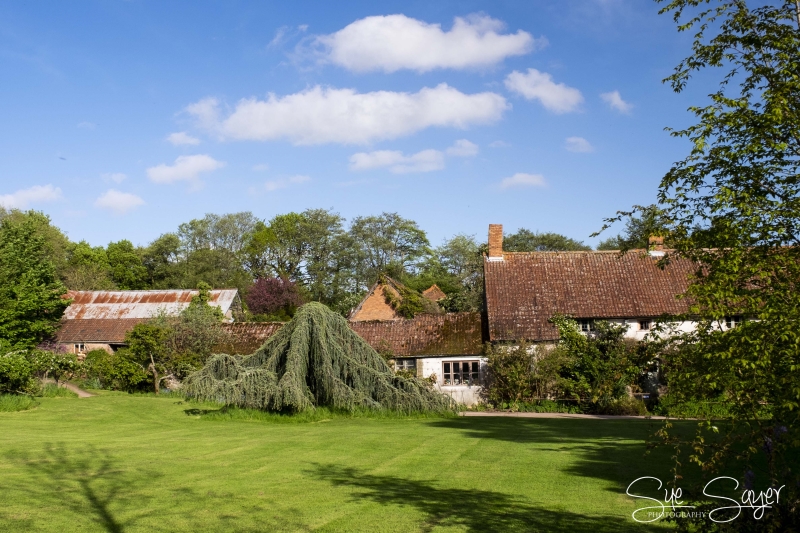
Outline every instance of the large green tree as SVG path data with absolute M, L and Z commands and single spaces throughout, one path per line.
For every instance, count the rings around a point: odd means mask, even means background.
M 6 217 L 0 221 L 0 337 L 10 344 L 22 347 L 33 347 L 57 331 L 59 321 L 69 302 L 61 297 L 67 291 L 63 284 L 57 279 L 54 266 L 48 255 L 49 251 L 46 239 L 39 230 L 41 223 L 34 217 L 18 219 Z
M 722 79 L 707 104 L 690 108 L 698 123 L 671 134 L 691 141 L 691 153 L 672 167 L 661 182 L 658 198 L 667 228 L 666 242 L 675 254 L 694 260 L 699 267 L 689 289 L 691 316 L 698 321 L 697 332 L 679 338 L 667 372 L 670 393 L 684 399 L 722 395 L 730 402 L 733 418 L 723 435 L 709 438 L 702 430 L 690 444 L 690 459 L 709 472 L 733 468 L 760 489 L 785 485 L 780 502 L 758 523 L 741 518 L 730 523 L 727 530 L 787 531 L 800 525 L 800 481 L 795 462 L 800 450 L 800 257 L 800 1 L 753 2 L 741 0 L 661 0 L 663 13 L 672 13 L 680 31 L 694 31 L 692 51 L 666 80 L 676 92 L 682 92 L 694 74 L 709 69 L 721 71 Z M 721 426 L 710 422 L 704 428 L 711 432 Z M 718 524 L 708 523 L 702 528 L 717 531 Z M 680 528 L 689 528 L 688 522 L 679 522 Z
M 511 252 L 530 252 L 553 251 L 587 251 L 592 249 L 588 246 L 584 245 L 583 242 L 572 239 L 563 235 L 551 232 L 532 232 L 524 228 L 520 228 L 516 233 L 508 235 L 504 238 L 503 245 L 503 250 Z

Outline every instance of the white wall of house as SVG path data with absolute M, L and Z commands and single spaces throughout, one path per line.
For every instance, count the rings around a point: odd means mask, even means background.
M 436 375 L 436 388 L 441 392 L 449 395 L 457 402 L 469 406 L 482 403 L 481 393 L 484 388 L 480 385 L 445 385 L 444 380 L 444 362 L 478 362 L 480 375 L 479 382 L 484 383 L 486 378 L 487 368 L 487 357 L 477 356 L 427 356 L 417 359 L 417 376 L 423 378 L 427 378 Z

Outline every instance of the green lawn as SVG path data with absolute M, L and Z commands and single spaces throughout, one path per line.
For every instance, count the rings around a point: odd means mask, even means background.
M 645 457 L 644 439 L 659 423 L 646 421 L 554 420 L 483 418 L 425 419 L 335 419 L 293 424 L 207 418 L 179 399 L 107 394 L 87 399 L 42 398 L 38 407 L 28 411 L 0 414 L 0 522 L 2 531 L 381 531 L 525 531 L 591 533 L 654 530 L 630 520 L 634 502 L 623 494 L 625 486 L 638 476 L 653 475 L 667 479 L 668 453 Z

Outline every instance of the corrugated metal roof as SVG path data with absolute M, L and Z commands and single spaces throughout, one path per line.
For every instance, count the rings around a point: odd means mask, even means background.
M 64 297 L 74 300 L 64 313 L 65 320 L 105 319 L 144 319 L 156 316 L 161 312 L 175 316 L 189 305 L 193 296 L 198 294 L 198 290 L 148 290 L 146 291 L 69 291 Z M 237 289 L 211 290 L 209 304 L 219 307 L 226 315 L 238 296 Z

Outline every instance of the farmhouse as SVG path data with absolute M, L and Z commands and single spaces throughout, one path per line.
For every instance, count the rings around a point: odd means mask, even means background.
M 596 319 L 627 325 L 627 337 L 642 339 L 660 316 L 684 313 L 688 310 L 688 301 L 676 297 L 685 292 L 695 267 L 690 261 L 674 257 L 663 268 L 657 263 L 664 253 L 661 238 L 651 238 L 651 250 L 632 250 L 623 255 L 616 251 L 548 252 L 503 252 L 503 225 L 489 225 L 489 250 L 484 260 L 487 330 L 487 341 L 493 343 L 552 343 L 558 339 L 557 329 L 548 320 L 555 314 L 571 315 L 585 332 L 593 331 Z M 674 324 L 679 330 L 691 330 L 695 326 L 691 321 Z
M 198 290 L 147 290 L 143 291 L 69 291 L 64 298 L 73 300 L 63 315 L 61 327 L 56 337 L 56 341 L 72 353 L 82 354 L 95 349 L 104 349 L 111 352 L 124 345 L 125 336 L 135 325 L 160 314 L 176 315 L 189 306 L 193 297 L 198 294 Z M 220 307 L 227 320 L 232 321 L 242 310 L 241 300 L 237 289 L 211 290 L 209 305 Z

